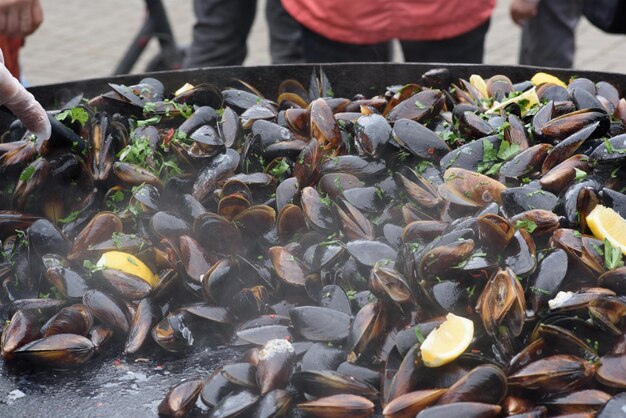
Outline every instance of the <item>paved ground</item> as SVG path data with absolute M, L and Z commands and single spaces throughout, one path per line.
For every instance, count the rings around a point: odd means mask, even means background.
M 142 22 L 144 2 L 139 0 L 42 0 L 45 14 L 45 21 L 39 30 L 29 38 L 22 54 L 22 62 L 26 77 L 31 84 L 45 84 L 84 78 L 104 76 L 110 74 Z M 604 34 L 590 25 L 587 21 L 583 21 L 578 29 L 576 68 L 626 73 L 626 37 Z M 516 64 L 520 32 L 507 15 L 510 0 L 499 0 L 487 39 L 485 62 L 493 64 Z M 189 43 L 194 19 L 190 0 L 164 0 L 177 38 L 182 43 Z M 250 53 L 245 65 L 269 64 L 267 30 L 263 14 L 264 0 L 260 0 L 256 22 L 249 40 Z M 156 51 L 156 46 L 152 45 L 136 67 L 136 73 L 145 67 L 146 59 Z M 402 61 L 400 55 L 395 60 Z

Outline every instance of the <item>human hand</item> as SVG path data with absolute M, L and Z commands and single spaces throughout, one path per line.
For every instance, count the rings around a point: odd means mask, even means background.
M 10 37 L 21 38 L 31 34 L 39 27 L 43 20 L 43 14 L 39 0 L 0 0 L 0 35 L 4 35 Z
M 522 25 L 523 23 L 537 15 L 537 11 L 539 0 L 513 0 L 510 7 L 510 12 L 512 20 L 518 25 Z
M 29 131 L 37 136 L 37 144 L 49 139 L 51 132 L 51 127 L 47 113 L 30 92 L 25 89 L 15 77 L 13 77 L 4 64 L 4 58 L 0 49 L 0 105 L 5 105 L 15 116 L 21 120 L 23 124 Z

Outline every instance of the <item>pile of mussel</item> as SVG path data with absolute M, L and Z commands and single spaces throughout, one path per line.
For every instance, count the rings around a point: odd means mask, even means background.
M 621 251 L 591 235 L 585 217 L 600 203 L 626 216 L 626 99 L 608 82 L 584 79 L 511 82 L 506 76 L 453 80 L 448 69 L 432 69 L 413 84 L 390 86 L 378 96 L 333 97 L 331 83 L 322 71 L 313 74 L 307 88 L 296 80 L 284 80 L 274 102 L 243 81 L 223 90 L 209 84 L 187 85 L 168 95 L 159 81 L 148 77 L 135 86 L 111 85 L 111 91 L 93 98 L 77 97 L 50 113 L 53 134 L 48 141 L 35 141 L 18 120 L 3 133 L 0 148 L 1 294 L 7 321 L 2 334 L 1 356 L 16 367 L 74 368 L 84 366 L 104 351 L 156 358 L 166 352 L 179 356 L 227 345 L 241 348 L 239 362 L 220 364 L 210 376 L 190 376 L 167 392 L 157 411 L 162 415 L 180 417 L 197 412 L 201 402 L 210 417 L 284 417 L 298 410 L 317 417 L 523 417 L 623 417 L 626 401 L 626 274 Z M 474 321 L 473 341 L 462 355 L 441 367 L 425 367 L 419 346 L 450 312 Z

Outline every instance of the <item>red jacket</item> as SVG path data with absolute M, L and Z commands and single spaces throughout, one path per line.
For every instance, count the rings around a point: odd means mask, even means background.
M 284 7 L 293 18 L 312 31 L 332 40 L 342 42 L 357 44 L 373 44 L 397 38 L 403 40 L 439 40 L 451 38 L 473 30 L 482 24 L 490 17 L 495 6 L 496 0 L 282 0 Z

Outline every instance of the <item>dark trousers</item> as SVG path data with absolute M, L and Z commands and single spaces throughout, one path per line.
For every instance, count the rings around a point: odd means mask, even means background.
M 194 0 L 194 12 L 197 19 L 193 29 L 193 39 L 184 66 L 190 68 L 210 66 L 241 65 L 247 56 L 247 39 L 256 15 L 257 0 Z M 289 16 L 279 0 L 267 0 L 266 7 L 266 16 L 268 23 L 270 38 L 270 55 L 274 64 L 283 63 L 294 63 L 303 61 L 300 25 Z
M 527 21 L 523 26 L 519 63 L 525 65 L 531 65 L 564 68 L 569 68 L 573 66 L 575 51 L 575 31 L 582 14 L 582 0 L 541 0 L 538 6 L 537 16 Z
M 489 20 L 477 28 L 459 36 L 443 40 L 433 41 L 401 41 L 401 45 L 406 62 L 481 63 L 484 55 L 484 42 L 490 24 Z M 372 62 L 389 61 L 391 57 L 391 47 L 389 42 L 367 45 L 359 45 L 333 41 L 303 27 L 302 32 L 305 60 L 309 63 L 338 62 Z

